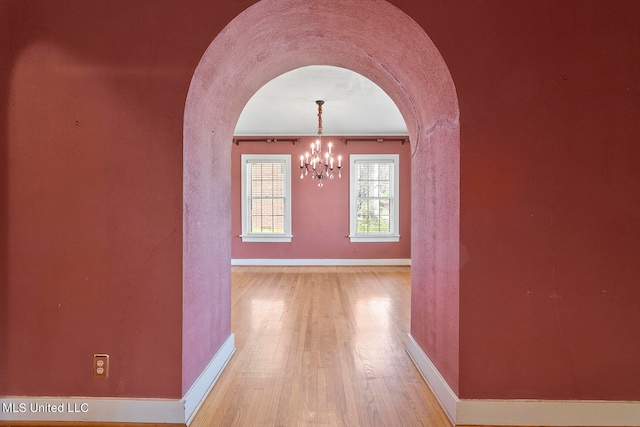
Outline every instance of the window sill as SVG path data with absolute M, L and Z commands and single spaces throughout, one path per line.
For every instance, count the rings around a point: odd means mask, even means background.
M 349 235 L 350 241 L 353 242 L 365 242 L 369 243 L 378 242 L 399 242 L 400 235 L 384 235 L 379 234 L 375 235 Z
M 240 235 L 242 242 L 253 242 L 276 243 L 287 243 L 291 242 L 293 235 Z

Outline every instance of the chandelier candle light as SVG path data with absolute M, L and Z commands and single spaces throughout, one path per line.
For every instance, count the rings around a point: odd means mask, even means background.
M 323 100 L 317 100 L 316 103 L 318 106 L 318 138 L 315 143 L 311 143 L 311 153 L 307 152 L 300 156 L 300 179 L 304 179 L 305 176 L 311 175 L 311 179 L 317 179 L 319 188 L 323 188 L 323 180 L 328 179 L 334 179 L 333 169 L 337 166 L 338 172 L 338 178 L 341 178 L 342 156 L 339 155 L 337 159 L 337 165 L 332 152 L 333 143 L 329 142 L 327 151 L 323 153 L 322 140 L 321 142 L 322 130 L 322 112 Z

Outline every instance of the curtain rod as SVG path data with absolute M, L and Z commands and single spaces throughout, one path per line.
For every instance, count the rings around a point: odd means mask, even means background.
M 287 142 L 291 142 L 294 146 L 296 142 L 300 142 L 299 138 L 277 138 L 272 139 L 262 138 L 258 138 L 254 139 L 250 138 L 234 138 L 233 143 L 237 144 L 238 146 L 240 142 L 264 142 L 268 143 Z
M 368 141 L 381 143 L 384 142 L 390 142 L 394 141 L 401 142 L 403 146 L 404 144 L 409 142 L 409 137 L 394 137 L 376 138 L 372 137 L 370 138 L 362 137 L 359 138 L 342 138 L 342 141 L 347 145 L 349 141 L 354 142 L 364 142 Z M 297 142 L 301 142 L 301 138 L 272 138 L 274 139 L 266 138 L 234 138 L 232 142 L 238 145 L 242 142 L 264 142 L 268 143 L 287 142 L 291 142 L 295 146 Z
M 350 141 L 367 141 L 378 142 L 380 143 L 385 142 L 398 141 L 402 143 L 402 145 L 409 142 L 409 138 L 407 137 L 396 137 L 374 138 L 369 138 L 363 137 L 361 138 L 343 138 L 342 140 L 345 144 L 346 145 Z

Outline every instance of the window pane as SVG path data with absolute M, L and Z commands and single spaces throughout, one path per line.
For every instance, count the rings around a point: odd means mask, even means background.
M 380 216 L 390 217 L 390 200 L 388 199 L 380 199 L 378 208 L 379 210 Z
M 399 185 L 399 154 L 350 154 L 350 161 L 350 217 L 350 238 L 352 242 L 396 242 L 400 240 L 399 229 L 399 202 L 398 197 Z
M 379 185 L 379 196 L 382 197 L 389 197 L 390 195 L 390 182 L 388 181 L 384 181 L 386 182 L 381 182 Z
M 262 200 L 258 199 L 255 199 L 251 200 L 251 212 L 252 216 L 261 216 L 262 210 Z
M 357 182 L 357 193 L 358 197 L 368 197 L 370 194 L 370 190 L 368 181 L 363 181 L 361 180 Z
M 356 231 L 359 233 L 386 233 L 391 232 L 391 163 L 385 162 L 374 162 L 365 161 L 356 163 Z
M 284 179 L 281 178 L 277 181 L 273 181 L 271 190 L 272 192 L 272 196 L 277 197 L 284 197 Z
M 390 166 L 392 166 L 388 163 L 382 163 L 384 164 L 379 164 L 378 177 L 379 180 L 388 182 L 390 179 Z
M 252 233 L 285 233 L 285 164 L 282 162 L 255 162 L 250 164 L 251 171 L 250 176 L 251 180 L 250 187 L 250 211 L 251 224 L 250 228 Z

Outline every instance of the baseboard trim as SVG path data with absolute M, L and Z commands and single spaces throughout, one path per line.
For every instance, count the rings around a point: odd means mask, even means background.
M 590 401 L 530 400 L 497 400 L 459 399 L 446 382 L 435 366 L 410 334 L 405 345 L 407 352 L 454 425 L 524 426 L 533 426 L 537 425 L 565 427 L 570 426 L 592 426 L 615 427 L 624 426 L 640 427 L 640 401 Z
M 457 409 L 457 425 L 526 426 L 628 426 L 640 426 L 640 402 L 606 401 L 546 401 L 524 400 L 469 400 L 461 399 Z
M 231 265 L 246 266 L 388 266 L 411 265 L 411 259 L 231 259 Z
M 154 423 L 185 424 L 184 406 L 181 399 L 133 399 L 111 398 L 77 397 L 25 397 L 16 397 L 0 398 L 0 421 L 29 422 L 39 425 L 45 423 L 57 422 L 130 423 Z
M 198 410 L 214 386 L 217 380 L 235 352 L 235 335 L 231 333 L 208 365 L 183 398 L 185 415 L 183 421 L 188 425 L 192 422 Z
M 0 397 L 0 425 L 10 425 L 13 421 L 18 425 L 28 422 L 34 425 L 50 425 L 56 423 L 120 423 L 189 425 L 203 401 L 212 388 L 235 351 L 234 335 L 231 334 L 199 377 L 182 399 L 147 399 L 91 397 L 34 397 L 28 396 Z
M 456 426 L 457 420 L 457 407 L 459 400 L 457 396 L 450 387 L 446 381 L 412 336 L 408 333 L 408 338 L 405 345 L 406 350 L 412 360 L 439 402 L 452 423 Z

